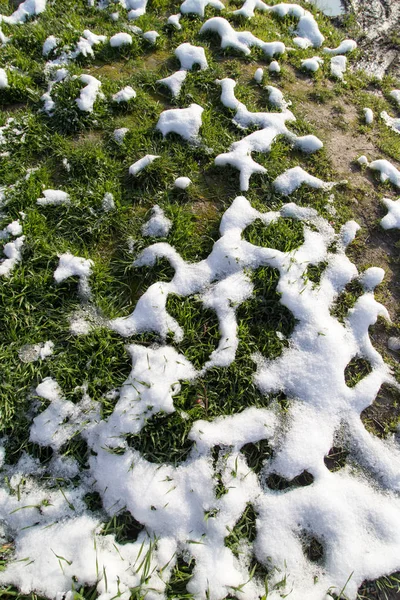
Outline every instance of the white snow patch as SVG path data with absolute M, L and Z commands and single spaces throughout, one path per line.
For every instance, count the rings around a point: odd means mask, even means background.
M 146 13 L 147 4 L 148 0 L 126 0 L 126 7 L 132 9 L 128 13 L 128 20 L 134 20 L 142 16 Z
M 142 233 L 144 236 L 159 237 L 166 237 L 172 226 L 172 222 L 166 217 L 163 210 L 156 204 L 152 209 L 152 215 L 150 219 L 142 227 Z
M 362 163 L 368 165 L 370 169 L 380 171 L 380 179 L 382 183 L 389 181 L 396 187 L 400 188 L 400 173 L 398 169 L 388 161 L 385 159 L 381 159 L 370 162 L 372 163 Z
M 116 209 L 115 204 L 113 193 L 107 192 L 104 196 L 102 200 L 102 209 L 106 212 L 110 212 Z
M 400 90 L 399 90 L 395 89 L 397 90 L 392 90 L 389 95 L 389 96 L 393 98 L 400 108 Z
M 332 57 L 330 63 L 330 70 L 332 76 L 343 81 L 344 75 L 347 65 L 347 60 L 346 56 L 338 55 Z
M 175 53 L 176 58 L 180 61 L 181 69 L 187 70 L 187 71 L 192 69 L 194 65 L 199 65 L 201 70 L 207 69 L 208 65 L 206 57 L 204 47 L 193 46 L 192 44 L 186 42 L 181 44 L 176 48 Z
M 289 15 L 299 19 L 296 31 L 294 32 L 296 36 L 293 41 L 298 46 L 302 48 L 306 48 L 310 46 L 317 48 L 321 46 L 325 38 L 320 31 L 318 25 L 313 16 L 310 12 L 295 4 L 280 3 L 274 6 L 268 6 L 267 10 L 277 15 L 282 18 Z
M 14 240 L 6 243 L 3 249 L 3 252 L 6 257 L 5 259 L 0 259 L 0 276 L 9 276 L 18 263 L 22 260 L 22 248 L 24 244 L 25 236 L 21 236 Z
M 47 57 L 50 53 L 50 52 L 56 48 L 59 42 L 58 38 L 57 38 L 53 35 L 49 35 L 51 36 L 48 36 L 43 44 L 42 53 L 44 57 Z
M 134 163 L 129 167 L 129 174 L 135 176 L 144 169 L 155 160 L 161 156 L 157 155 L 152 155 L 148 154 Z
M 188 108 L 180 109 L 172 109 L 162 112 L 156 125 L 156 129 L 160 130 L 164 137 L 171 132 L 177 133 L 179 135 L 184 139 L 188 141 L 197 141 L 199 136 L 199 131 L 202 124 L 202 119 L 201 117 L 204 109 L 200 106 L 196 104 L 191 104 Z
M 131 45 L 132 43 L 132 36 L 129 34 L 125 32 L 121 32 L 114 35 L 110 38 L 110 43 L 111 47 L 120 47 L 126 45 Z
M 186 78 L 187 74 L 187 70 L 179 70 L 171 75 L 165 78 L 158 80 L 155 82 L 166 86 L 170 89 L 171 94 L 175 99 L 179 96 L 182 86 Z
M 325 47 L 322 52 L 324 52 L 331 55 L 341 55 L 346 54 L 353 51 L 357 48 L 357 44 L 354 40 L 350 39 L 347 39 L 342 41 L 338 47 L 333 49 Z
M 268 71 L 271 73 L 280 73 L 281 69 L 279 63 L 275 60 L 271 62 L 268 68 Z
M 304 184 L 312 188 L 324 190 L 325 191 L 330 190 L 337 184 L 322 181 L 322 180 L 309 174 L 299 166 L 289 169 L 283 173 L 274 180 L 273 185 L 277 192 L 286 196 L 291 194 Z
M 46 8 L 46 0 L 25 0 L 24 2 L 20 3 L 16 11 L 10 16 L 0 15 L 0 22 L 4 22 L 11 25 L 20 24 L 24 23 L 29 17 L 38 15 L 42 13 Z
M 160 35 L 157 31 L 153 30 L 149 30 L 151 31 L 144 32 L 142 37 L 151 44 L 154 45 L 156 42 L 158 37 L 160 37 Z
M 264 72 L 262 68 L 257 68 L 255 72 L 253 77 L 254 79 L 257 83 L 261 83 L 263 78 Z
M 167 20 L 167 23 L 173 26 L 175 29 L 180 30 L 182 29 L 182 27 L 180 23 L 181 13 L 177 13 L 179 14 L 170 15 Z
M 6 71 L 2 68 L 0 68 L 0 89 L 4 89 L 8 87 L 8 77 Z
M 183 14 L 196 14 L 200 16 L 200 17 L 204 17 L 206 7 L 210 6 L 215 9 L 219 10 L 223 10 L 225 8 L 223 3 L 219 0 L 184 0 L 180 7 L 180 12 Z
M 227 20 L 221 17 L 213 17 L 207 21 L 200 29 L 200 35 L 209 32 L 215 32 L 221 37 L 221 48 L 226 48 L 231 47 L 247 55 L 251 53 L 250 48 L 254 46 L 262 49 L 265 54 L 270 57 L 283 54 L 285 50 L 285 45 L 281 42 L 265 42 L 255 36 L 250 32 L 246 31 L 237 32 Z
M 386 111 L 382 111 L 380 115 L 381 117 L 384 121 L 387 126 L 397 133 L 400 133 L 400 118 L 394 118 L 389 115 Z
M 388 198 L 383 198 L 382 202 L 388 210 L 388 214 L 380 221 L 381 226 L 385 229 L 400 229 L 400 197 L 398 200 L 394 201 Z
M 181 176 L 183 177 L 178 177 L 174 182 L 174 187 L 178 188 L 179 189 L 185 189 L 192 183 L 189 177 L 187 177 Z
M 217 156 L 214 163 L 218 166 L 230 165 L 240 171 L 240 190 L 248 190 L 250 177 L 256 173 L 265 173 L 266 169 L 252 159 L 251 152 L 269 152 L 273 143 L 277 136 L 283 135 L 297 147 L 306 152 L 313 152 L 319 150 L 323 144 L 319 139 L 311 135 L 298 137 L 287 129 L 286 122 L 296 121 L 294 115 L 287 108 L 288 104 L 280 91 L 272 86 L 266 88 L 269 92 L 269 101 L 275 105 L 283 109 L 281 113 L 253 113 L 248 110 L 245 105 L 237 100 L 234 94 L 236 82 L 229 78 L 216 81 L 221 87 L 221 102 L 228 108 L 235 109 L 236 113 L 233 121 L 241 130 L 256 126 L 260 129 L 255 131 L 241 140 L 232 144 L 228 152 Z
M 314 56 L 314 57 L 302 60 L 301 64 L 301 68 L 308 70 L 312 72 L 316 72 L 323 64 L 323 62 L 324 62 L 322 58 L 317 56 Z
M 97 98 L 101 93 L 100 91 L 101 83 L 99 80 L 92 76 L 87 74 L 80 75 L 81 82 L 87 85 L 83 88 L 80 93 L 80 97 L 75 100 L 80 110 L 86 112 L 92 112 L 93 110 L 94 104 Z
M 70 198 L 69 194 L 63 191 L 59 190 L 48 189 L 43 191 L 43 197 L 37 199 L 36 204 L 41 206 L 56 205 L 70 205 Z
M 54 273 L 54 278 L 57 283 L 60 283 L 72 276 L 77 276 L 79 279 L 78 290 L 80 295 L 84 298 L 88 298 L 90 294 L 89 278 L 92 271 L 93 262 L 92 260 L 72 255 L 71 253 L 65 253 L 59 256 L 59 263 L 57 268 Z
M 54 350 L 54 342 L 49 340 L 43 343 L 25 345 L 20 348 L 18 355 L 21 361 L 25 363 L 33 362 L 39 360 L 43 360 L 47 358 L 53 354 Z
M 363 110 L 366 124 L 368 124 L 368 125 L 372 124 L 374 119 L 374 115 L 372 109 L 368 108 L 364 108 Z
M 136 91 L 130 86 L 126 86 L 112 96 L 113 101 L 119 103 L 123 102 L 127 102 L 132 99 L 136 97 Z

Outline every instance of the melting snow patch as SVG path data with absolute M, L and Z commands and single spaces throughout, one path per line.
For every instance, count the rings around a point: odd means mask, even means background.
M 159 33 L 157 31 L 151 30 L 151 31 L 144 32 L 142 37 L 151 44 L 153 45 L 155 44 L 158 37 L 159 37 Z
M 172 25 L 175 29 L 180 30 L 182 29 L 182 27 L 180 23 L 181 13 L 177 13 L 179 14 L 175 14 L 168 17 L 167 22 L 168 24 Z
M 155 155 L 151 155 L 149 154 L 134 163 L 129 167 L 129 174 L 135 176 L 139 173 L 155 160 L 161 156 Z
M 386 111 L 382 111 L 380 116 L 384 121 L 387 126 L 397 133 L 400 133 L 400 118 L 394 118 L 389 115 Z
M 330 190 L 337 184 L 325 182 L 320 179 L 309 174 L 299 166 L 297 166 L 286 171 L 275 179 L 273 185 L 277 192 L 287 196 L 291 194 L 304 184 L 312 188 L 324 190 L 325 191 Z
M 257 69 L 254 74 L 254 79 L 257 83 L 261 83 L 263 78 L 264 73 L 262 68 L 257 68 Z
M 156 125 L 156 129 L 160 130 L 164 137 L 169 133 L 173 132 L 179 135 L 184 139 L 190 141 L 197 141 L 199 136 L 199 131 L 202 124 L 202 119 L 201 117 L 204 109 L 200 106 L 196 104 L 191 104 L 188 108 L 180 109 L 172 109 L 162 112 Z
M 156 204 L 152 209 L 152 215 L 148 222 L 142 226 L 142 233 L 144 236 L 157 237 L 166 237 L 172 226 L 172 222 L 166 217 L 163 210 Z
M 322 58 L 317 56 L 314 56 L 314 57 L 303 60 L 302 59 L 301 66 L 302 68 L 308 70 L 312 72 L 316 72 L 323 64 L 323 62 L 324 62 Z
M 269 72 L 272 73 L 280 73 L 281 69 L 279 63 L 275 60 L 271 62 L 268 68 Z
M 247 55 L 251 54 L 250 48 L 254 46 L 262 49 L 267 56 L 271 57 L 277 54 L 283 54 L 285 50 L 285 45 L 281 42 L 265 42 L 255 36 L 250 32 L 245 31 L 237 32 L 227 20 L 221 17 L 215 17 L 210 19 L 204 24 L 200 30 L 200 34 L 204 34 L 210 32 L 215 32 L 221 37 L 221 48 L 226 48 L 231 47 Z
M 339 55 L 346 54 L 350 52 L 351 52 L 357 48 L 357 44 L 354 40 L 350 39 L 345 39 L 347 40 L 342 41 L 338 47 L 333 49 L 329 48 L 324 48 L 323 51 L 328 54 L 333 55 Z
M 201 70 L 207 69 L 208 65 L 206 57 L 204 48 L 202 47 L 194 46 L 189 43 L 183 43 L 175 49 L 175 54 L 176 58 L 180 61 L 181 69 L 187 70 L 191 70 L 194 65 L 198 65 Z
M 69 253 L 65 253 L 59 256 L 59 263 L 57 268 L 54 273 L 54 278 L 57 283 L 61 283 L 62 282 L 70 277 L 75 276 L 79 277 L 79 287 L 78 285 L 79 294 L 84 298 L 88 298 L 90 294 L 89 278 L 91 274 L 91 270 L 93 265 L 93 261 L 89 259 L 83 259 L 85 258 L 75 256 Z
M 388 340 L 388 348 L 391 350 L 396 352 L 400 350 L 400 338 L 398 337 L 390 337 Z
M 400 90 L 392 90 L 389 95 L 393 98 L 400 108 Z
M 260 129 L 252 133 L 241 140 L 232 144 L 228 152 L 217 156 L 214 163 L 218 166 L 230 165 L 240 171 L 240 190 L 248 190 L 250 177 L 256 173 L 266 173 L 266 168 L 255 162 L 251 156 L 252 152 L 269 152 L 273 143 L 277 136 L 283 135 L 297 147 L 305 152 L 313 152 L 319 150 L 324 144 L 313 135 L 298 137 L 287 129 L 285 121 L 295 121 L 294 115 L 286 108 L 288 104 L 284 101 L 283 96 L 279 90 L 271 86 L 267 87 L 270 102 L 282 108 L 284 112 L 278 113 L 253 113 L 248 110 L 245 105 L 237 100 L 234 94 L 236 82 L 229 78 L 217 81 L 221 87 L 221 101 L 227 108 L 236 109 L 236 113 L 233 122 L 242 129 L 256 126 Z
M 56 205 L 70 205 L 70 198 L 69 194 L 63 191 L 59 190 L 48 189 L 43 191 L 43 197 L 37 199 L 36 204 L 41 206 Z
M 142 16 L 146 13 L 147 4 L 148 0 L 125 0 L 127 8 L 132 8 L 128 13 L 128 17 L 131 21 L 137 19 Z
M 213 8 L 218 10 L 222 10 L 225 8 L 223 3 L 219 0 L 184 0 L 180 7 L 180 12 L 183 14 L 196 14 L 204 18 L 205 8 L 209 5 Z
M 0 22 L 2 21 L 8 24 L 12 25 L 25 23 L 28 18 L 35 16 L 42 13 L 46 8 L 46 0 L 25 0 L 24 2 L 20 3 L 16 11 L 10 16 L 0 15 Z
M 165 78 L 158 80 L 155 82 L 166 86 L 169 88 L 172 95 L 175 98 L 179 96 L 182 86 L 186 78 L 187 74 L 187 70 L 179 70 L 171 75 Z
M 51 341 L 47 341 L 43 343 L 26 345 L 25 345 L 20 348 L 18 355 L 21 361 L 25 363 L 33 362 L 39 360 L 43 360 L 47 358 L 53 354 L 54 350 L 54 343 Z
M 370 125 L 371 124 L 373 123 L 374 115 L 373 116 L 373 111 L 369 108 L 364 108 L 363 110 L 366 124 Z
M 87 85 L 83 88 L 80 93 L 80 97 L 75 100 L 80 110 L 86 112 L 92 112 L 93 110 L 94 104 L 97 98 L 101 93 L 100 91 L 101 83 L 99 80 L 92 76 L 87 74 L 80 75 L 81 82 Z
M 343 81 L 344 75 L 347 65 L 347 57 L 340 55 L 332 57 L 330 64 L 330 70 L 332 76 Z
M 124 139 L 126 135 L 129 131 L 129 128 L 121 128 L 114 130 L 113 135 L 114 140 L 120 145 L 122 144 Z
M 382 183 L 389 181 L 396 187 L 400 188 L 400 173 L 397 168 L 385 159 L 379 159 L 372 162 L 368 164 L 368 160 L 366 163 L 362 163 L 368 165 L 370 169 L 380 171 L 380 179 Z
M 241 8 L 233 12 L 234 15 L 242 16 L 249 19 L 255 16 L 255 10 L 259 10 L 264 12 L 268 10 L 267 5 L 261 0 L 245 0 Z
M 110 38 L 110 43 L 111 47 L 120 47 L 126 45 L 131 45 L 132 43 L 132 36 L 129 34 L 125 32 L 121 32 L 116 34 Z
M 177 178 L 174 183 L 174 186 L 179 189 L 186 189 L 191 183 L 191 182 L 190 178 L 182 176 Z
M 8 79 L 6 71 L 2 68 L 0 68 L 0 89 L 4 89 L 8 87 Z
M 127 102 L 132 99 L 136 97 L 136 93 L 134 89 L 130 86 L 126 86 L 126 87 L 122 89 L 112 96 L 113 101 L 119 103 L 123 102 Z
M 22 249 L 25 240 L 25 236 L 21 236 L 16 239 L 5 244 L 3 252 L 6 257 L 5 259 L 0 259 L 0 276 L 9 276 L 18 263 L 22 260 Z
M 102 209 L 106 212 L 110 212 L 116 209 L 115 204 L 114 197 L 112 193 L 107 192 L 104 196 L 102 202 Z
M 385 229 L 391 229 L 395 228 L 400 229 L 400 199 L 394 201 L 385 197 L 382 202 L 388 210 L 388 214 L 380 221 L 381 226 Z
M 116 596 L 128 598 L 135 587 L 152 600 L 162 599 L 179 555 L 193 561 L 193 572 L 186 591 L 196 597 L 222 600 L 239 587 L 242 598 L 255 600 L 265 594 L 264 581 L 249 571 L 253 555 L 269 571 L 268 585 L 275 598 L 291 593 L 298 600 L 323 600 L 328 590 L 341 590 L 346 584 L 346 596 L 355 600 L 360 583 L 400 569 L 399 449 L 395 439 L 381 440 L 366 431 L 359 414 L 374 401 L 383 383 L 395 384 L 389 368 L 370 342 L 369 327 L 388 312 L 374 298 L 373 287 L 382 280 L 382 270 L 369 269 L 360 277 L 345 252 L 358 227 L 351 221 L 338 233 L 312 209 L 287 204 L 279 211 L 259 212 L 244 197 L 237 197 L 222 217 L 219 237 L 206 260 L 188 264 L 168 243 L 156 243 L 145 249 L 136 261 L 136 266 L 149 266 L 164 257 L 176 271 L 171 281 L 153 283 L 141 297 L 131 315 L 110 322 L 112 328 L 125 336 L 141 331 L 155 331 L 164 337 L 171 331 L 178 337 L 184 334 L 166 310 L 168 295 L 195 296 L 217 313 L 221 341 L 199 371 L 173 347 L 163 344 L 151 347 L 130 344 L 127 349 L 132 361 L 131 372 L 118 391 L 109 390 L 115 405 L 110 415 L 103 419 L 99 403 L 91 400 L 84 388 L 79 402 L 67 401 L 55 379 L 44 379 L 35 392 L 43 400 L 44 410 L 35 417 L 30 431 L 30 441 L 53 449 L 52 472 L 77 473 L 74 463 L 65 464 L 59 449 L 78 434 L 88 445 L 90 458 L 82 480 L 62 487 L 41 484 L 46 467 L 26 455 L 15 465 L 2 465 L 8 483 L 0 489 L 4 526 L 15 542 L 14 555 L 0 574 L 0 585 L 18 585 L 24 595 L 34 592 L 54 599 L 84 585 L 96 586 L 100 600 Z M 180 465 L 152 462 L 128 444 L 127 435 L 140 434 L 155 414 L 171 415 L 181 382 L 193 381 L 209 369 L 233 363 L 238 343 L 237 308 L 253 294 L 250 272 L 265 265 L 279 271 L 278 292 L 281 304 L 291 312 L 296 322 L 281 355 L 272 361 L 256 355 L 257 371 L 253 381 L 263 396 L 281 390 L 289 399 L 284 416 L 276 404 L 263 408 L 249 407 L 239 413 L 194 423 L 188 437 L 195 444 Z M 304 240 L 297 250 L 286 252 L 249 243 L 242 235 L 247 227 L 260 219 L 266 228 L 279 219 L 294 219 L 303 223 Z M 84 496 L 97 491 L 110 518 L 125 510 L 144 527 L 136 539 L 120 545 L 113 534 L 102 535 L 100 518 L 87 508 Z M 225 544 L 226 533 L 233 529 L 250 503 L 256 514 L 256 537 L 243 543 L 243 552 L 237 556 Z M 332 307 L 349 282 L 358 279 L 365 289 L 342 323 L 332 315 Z M 352 464 L 361 465 L 368 478 L 355 468 L 346 467 L 332 474 L 323 462 L 346 424 L 343 442 Z M 263 440 L 274 450 L 271 458 L 266 457 L 259 477 L 251 470 L 242 447 Z M 268 488 L 268 477 L 275 473 L 289 481 L 306 470 L 314 478 L 311 486 L 290 488 L 282 494 Z M 369 361 L 372 371 L 353 387 L 345 385 L 345 368 L 356 355 Z M 323 565 L 308 559 L 303 540 L 318 539 L 323 545 Z M 307 277 L 308 268 L 324 261 L 327 265 L 317 286 Z M 223 483 L 225 494 L 216 494 L 217 480 Z M 214 462 L 216 446 L 222 447 Z
M 302 48 L 306 48 L 312 46 L 316 48 L 321 46 L 325 38 L 319 30 L 318 25 L 313 16 L 310 12 L 295 4 L 290 4 L 283 3 L 273 6 L 268 6 L 267 10 L 277 15 L 282 18 L 288 16 L 292 16 L 295 18 L 299 19 L 296 32 L 295 32 L 296 36 L 293 41 L 297 45 Z

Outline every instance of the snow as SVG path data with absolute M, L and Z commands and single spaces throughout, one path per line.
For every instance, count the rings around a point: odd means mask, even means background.
M 112 96 L 113 101 L 119 103 L 123 102 L 127 102 L 132 99 L 136 97 L 136 91 L 130 86 L 126 86 Z
M 208 6 L 218 10 L 222 10 L 225 8 L 223 3 L 219 0 L 184 0 L 180 7 L 180 12 L 183 14 L 196 14 L 200 16 L 200 17 L 204 17 L 205 8 Z
M 156 129 L 160 130 L 164 137 L 172 132 L 178 134 L 185 140 L 194 142 L 198 140 L 200 128 L 202 124 L 202 119 L 201 117 L 204 109 L 200 106 L 196 104 L 191 104 L 188 108 L 180 109 L 172 109 L 162 112 L 156 126 Z
M 400 199 L 394 201 L 388 198 L 383 198 L 382 202 L 388 210 L 388 214 L 380 221 L 381 226 L 385 229 L 400 229 Z
M 332 55 L 341 55 L 346 54 L 353 51 L 357 48 L 357 43 L 353 40 L 351 39 L 347 39 L 342 41 L 338 47 L 333 49 L 325 47 L 323 50 L 326 53 Z
M 268 6 L 267 10 L 282 18 L 287 16 L 291 16 L 297 19 L 299 19 L 295 33 L 294 43 L 301 48 L 306 48 L 310 46 L 317 48 L 321 46 L 325 39 L 319 29 L 318 25 L 313 16 L 310 12 L 295 4 L 280 3 L 274 6 Z
M 191 181 L 189 177 L 187 177 L 181 176 L 176 179 L 174 183 L 174 187 L 182 190 L 187 189 L 192 182 Z
M 362 164 L 367 164 L 370 169 L 380 171 L 380 179 L 382 183 L 389 181 L 396 187 L 400 188 L 400 173 L 398 169 L 388 161 L 385 159 L 379 159 L 372 162 L 368 164 L 368 160 L 366 163 L 363 162 Z
M 175 50 L 175 57 L 179 60 L 181 65 L 181 69 L 188 71 L 192 70 L 193 66 L 198 65 L 201 70 L 207 69 L 208 65 L 206 57 L 204 48 L 200 46 L 194 46 L 189 43 L 181 43 Z
M 127 8 L 132 8 L 128 13 L 128 20 L 134 20 L 142 16 L 146 13 L 147 4 L 148 0 L 127 0 L 126 2 Z
M 369 164 L 369 162 L 366 156 L 365 155 L 361 155 L 357 160 L 358 163 L 362 166 L 368 166 Z
M 241 8 L 235 11 L 231 14 L 242 16 L 249 19 L 255 16 L 255 10 L 259 10 L 263 12 L 269 10 L 265 3 L 261 0 L 245 0 Z
M 133 176 L 135 176 L 139 173 L 155 160 L 161 157 L 157 155 L 152 155 L 148 154 L 134 163 L 129 167 L 129 174 Z
M 268 68 L 268 69 L 270 73 L 280 73 L 281 69 L 281 68 L 278 62 L 274 60 L 274 61 L 271 62 Z
M 232 144 L 228 152 L 217 156 L 214 163 L 218 166 L 230 165 L 239 170 L 240 174 L 240 189 L 244 191 L 248 190 L 251 176 L 256 173 L 266 173 L 266 168 L 255 162 L 251 156 L 252 152 L 270 152 L 274 140 L 280 135 L 284 136 L 298 148 L 305 152 L 314 152 L 322 148 L 323 144 L 316 136 L 311 135 L 299 137 L 288 130 L 286 123 L 296 121 L 293 113 L 287 109 L 289 103 L 285 101 L 281 92 L 272 86 L 266 88 L 269 93 L 269 101 L 274 105 L 282 109 L 282 113 L 253 113 L 248 110 L 245 105 L 237 100 L 234 94 L 236 83 L 233 79 L 226 78 L 217 82 L 221 87 L 221 102 L 228 108 L 236 110 L 233 123 L 241 129 L 245 129 L 256 126 L 258 129 L 241 140 Z
M 25 363 L 33 362 L 39 360 L 44 360 L 53 354 L 54 350 L 54 343 L 50 340 L 43 343 L 36 344 L 26 345 L 20 348 L 18 355 L 21 361 Z
M 189 43 L 183 43 L 175 49 L 175 57 L 179 60 L 181 65 L 180 70 L 165 78 L 156 81 L 158 83 L 163 84 L 169 88 L 173 97 L 178 97 L 187 75 L 187 71 L 191 70 L 194 65 L 199 65 L 201 70 L 207 69 L 208 65 L 204 49 L 203 47 L 198 47 L 194 46 Z
M 152 209 L 152 215 L 150 219 L 142 227 L 142 235 L 146 236 L 155 237 L 166 237 L 168 233 L 172 226 L 172 222 L 166 217 L 163 210 L 156 204 Z
M 395 336 L 388 338 L 388 348 L 391 350 L 396 352 L 400 350 L 400 338 L 398 337 L 393 337 Z
M 89 278 L 92 271 L 93 262 L 92 260 L 72 255 L 71 253 L 66 253 L 59 255 L 59 263 L 57 268 L 54 273 L 54 278 L 56 283 L 60 283 L 71 277 L 76 276 L 79 278 L 78 290 L 80 295 L 84 298 L 86 298 L 90 296 Z
M 44 57 L 47 57 L 50 53 L 50 52 L 56 48 L 59 42 L 58 38 L 57 38 L 53 35 L 49 35 L 51 36 L 48 36 L 43 44 L 43 46 L 42 53 Z
M 175 99 L 179 96 L 182 86 L 186 78 L 187 74 L 187 70 L 179 70 L 171 75 L 165 78 L 158 80 L 155 82 L 166 86 L 170 89 L 171 94 Z
M 167 20 L 167 23 L 173 26 L 175 29 L 180 30 L 182 29 L 182 27 L 180 23 L 181 13 L 177 13 L 179 14 L 170 15 Z
M 37 199 L 36 204 L 41 206 L 56 205 L 70 205 L 70 198 L 69 194 L 63 191 L 59 190 L 48 189 L 43 191 L 43 197 Z
M 341 55 L 337 55 L 332 58 L 330 62 L 330 70 L 332 76 L 339 79 L 343 81 L 344 74 L 346 70 L 347 64 L 347 58 Z
M 210 32 L 215 32 L 221 37 L 221 48 L 224 49 L 230 47 L 249 56 L 251 52 L 250 48 L 254 46 L 262 49 L 265 54 L 270 57 L 283 54 L 285 51 L 285 45 L 281 42 L 265 42 L 255 36 L 250 32 L 246 31 L 237 32 L 227 20 L 221 17 L 213 17 L 207 21 L 200 29 L 200 35 Z
M 263 78 L 264 73 L 262 68 L 257 68 L 257 69 L 254 74 L 254 79 L 257 83 L 261 83 Z
M 142 37 L 151 44 L 155 44 L 158 37 L 159 37 L 159 33 L 157 31 L 151 30 L 146 32 L 144 32 Z
M 129 128 L 119 128 L 115 130 L 114 129 L 113 136 L 114 139 L 120 146 L 123 142 L 124 138 L 129 131 Z
M 384 121 L 387 126 L 397 133 L 400 133 L 400 118 L 394 118 L 389 115 L 386 111 L 382 111 L 380 115 L 381 117 Z
M 317 56 L 314 56 L 314 57 L 302 60 L 301 63 L 301 68 L 308 70 L 312 72 L 316 72 L 323 64 L 323 62 L 324 62 L 322 58 Z
M 102 202 L 102 209 L 106 212 L 110 212 L 116 209 L 115 204 L 113 193 L 107 192 L 104 196 Z
M 85 477 L 62 487 L 39 483 L 47 467 L 25 454 L 16 465 L 3 467 L 10 483 L 0 489 L 5 525 L 15 540 L 15 553 L 0 574 L 1 585 L 16 584 L 24 594 L 37 593 L 54 599 L 84 585 L 96 585 L 100 600 L 118 595 L 127 600 L 133 587 L 142 584 L 142 592 L 153 599 L 162 598 L 178 555 L 193 559 L 193 574 L 186 591 L 198 597 L 221 600 L 231 593 L 232 586 L 241 586 L 244 598 L 255 600 L 263 594 L 264 581 L 250 575 L 250 564 L 246 557 L 253 554 L 269 571 L 269 590 L 293 595 L 299 600 L 323 600 L 327 589 L 341 589 L 349 578 L 346 595 L 354 600 L 361 582 L 399 569 L 400 538 L 399 451 L 393 440 L 380 440 L 366 431 L 358 415 L 374 401 L 382 383 L 394 383 L 391 372 L 370 342 L 368 331 L 379 315 L 387 317 L 387 312 L 374 298 L 373 287 L 382 281 L 382 269 L 369 269 L 360 276 L 345 252 L 358 227 L 351 221 L 338 233 L 312 209 L 287 204 L 279 211 L 258 212 L 244 197 L 237 197 L 222 217 L 219 236 L 207 259 L 188 264 L 168 243 L 156 243 L 143 250 L 135 262 L 137 267 L 150 266 L 158 259 L 166 258 L 176 270 L 172 281 L 153 283 L 141 297 L 131 315 L 111 321 L 109 325 L 124 337 L 142 331 L 156 330 L 164 339 L 171 330 L 177 339 L 183 333 L 166 310 L 167 295 L 194 296 L 217 313 L 221 341 L 198 372 L 186 357 L 164 341 L 157 345 L 130 344 L 127 349 L 132 361 L 132 371 L 118 390 L 109 390 L 115 404 L 109 416 L 102 416 L 99 402 L 93 401 L 82 387 L 80 401 L 68 401 L 55 379 L 45 378 L 35 389 L 44 404 L 30 427 L 30 441 L 53 449 L 50 477 L 76 477 L 80 467 L 62 457 L 61 448 L 76 435 L 82 436 L 91 452 Z M 237 309 L 253 292 L 250 273 L 262 265 L 278 269 L 280 302 L 292 313 L 296 323 L 282 354 L 273 361 L 254 355 L 257 367 L 253 382 L 263 396 L 279 389 L 289 397 L 285 415 L 273 403 L 262 408 L 249 407 L 238 413 L 194 422 L 189 435 L 195 445 L 180 466 L 152 463 L 127 443 L 126 436 L 139 433 L 154 414 L 175 412 L 174 397 L 179 394 L 181 382 L 194 381 L 210 369 L 230 365 L 235 359 L 238 342 Z M 245 228 L 260 219 L 266 228 L 279 219 L 294 219 L 303 223 L 304 240 L 297 250 L 289 252 L 253 245 L 242 238 Z M 97 491 L 110 518 L 125 509 L 144 526 L 137 539 L 120 545 L 113 534 L 101 535 L 101 517 L 86 509 L 85 494 Z M 246 543 L 243 554 L 236 557 L 224 542 L 228 531 L 232 530 L 249 503 L 257 514 L 255 539 Z M 346 421 L 346 437 L 343 442 L 351 460 L 369 474 L 369 479 L 358 469 L 346 467 L 337 472 L 328 472 L 323 460 Z M 365 290 L 342 323 L 332 316 L 333 304 L 349 282 L 358 279 Z M 241 448 L 266 439 L 273 449 L 273 457 L 265 459 L 260 478 L 250 469 Z M 279 493 L 267 487 L 268 476 L 274 472 L 289 480 L 306 470 L 314 478 L 313 484 Z M 373 371 L 352 388 L 345 384 L 344 370 L 354 356 L 365 357 Z M 304 536 L 321 540 L 325 551 L 323 566 L 309 560 L 303 550 Z M 318 287 L 305 276 L 309 265 L 327 262 Z M 215 491 L 217 473 L 227 492 L 218 498 Z M 146 576 L 138 565 L 139 555 L 151 562 Z M 221 448 L 215 463 L 211 455 L 217 445 Z M 71 270 L 82 274 L 81 262 Z
M 325 182 L 320 179 L 309 174 L 299 166 L 297 166 L 286 171 L 276 178 L 273 183 L 275 190 L 279 193 L 287 196 L 291 194 L 304 184 L 315 189 L 330 190 L 337 184 Z
M 13 25 L 25 23 L 25 22 L 29 17 L 38 15 L 45 11 L 46 7 L 46 0 L 25 0 L 24 2 L 20 3 L 16 11 L 10 16 L 0 15 L 0 22 L 2 21 L 10 25 Z
M 370 125 L 371 123 L 372 125 L 374 117 L 372 109 L 368 108 L 364 108 L 363 110 L 366 124 Z
M 101 83 L 99 80 L 92 76 L 87 74 L 80 75 L 81 82 L 87 85 L 83 88 L 80 93 L 80 97 L 75 100 L 80 110 L 86 112 L 93 112 L 94 104 L 97 98 L 101 93 L 100 91 Z
M 6 258 L 0 260 L 0 276 L 9 276 L 16 266 L 22 259 L 22 249 L 25 240 L 25 236 L 21 236 L 14 240 L 6 243 L 3 249 L 3 252 Z
M 400 108 L 400 90 L 392 90 L 389 95 L 392 99 L 393 98 Z
M 129 34 L 125 32 L 121 32 L 114 35 L 110 38 L 110 45 L 115 48 L 120 47 L 126 45 L 131 45 L 132 43 L 132 36 Z
M 6 71 L 2 68 L 0 68 L 0 89 L 4 89 L 8 87 L 8 79 Z

